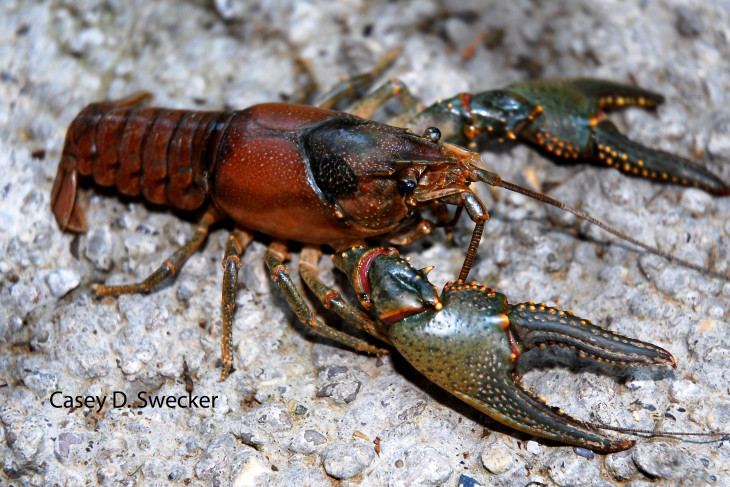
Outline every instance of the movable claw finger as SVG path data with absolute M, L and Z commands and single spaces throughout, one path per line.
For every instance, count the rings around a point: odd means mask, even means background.
M 710 193 L 721 195 L 730 194 L 730 188 L 716 176 L 701 166 L 681 157 L 662 151 L 648 148 L 627 138 L 620 133 L 612 122 L 605 120 L 595 126 L 593 130 L 593 161 L 616 168 L 625 173 L 661 181 L 690 186 L 698 187 Z
M 519 345 L 526 349 L 544 345 L 563 345 L 575 350 L 583 357 L 588 357 L 600 362 L 605 361 L 614 365 L 635 366 L 668 365 L 676 369 L 676 360 L 667 350 L 649 343 L 623 336 L 594 325 L 588 320 L 573 316 L 571 312 L 566 312 L 543 304 L 523 303 L 513 306 L 508 314 L 510 328 L 518 339 Z
M 535 396 L 518 385 L 509 374 L 501 373 L 496 376 L 485 376 L 478 391 L 469 395 L 461 392 L 453 393 L 459 398 L 484 412 L 494 419 L 515 429 L 541 437 L 586 447 L 596 451 L 608 453 L 625 450 L 633 446 L 634 441 L 630 440 L 609 438 L 590 425 L 569 415 L 559 408 L 547 405 L 543 398 Z M 467 368 L 478 365 L 467 363 L 463 365 Z
M 520 321 L 519 310 L 513 312 L 504 295 L 474 283 L 457 282 L 446 286 L 441 296 L 442 307 L 404 319 L 392 325 L 390 332 L 391 340 L 402 355 L 416 368 L 432 381 L 462 400 L 500 422 L 523 432 L 558 441 L 582 446 L 603 452 L 620 451 L 631 447 L 634 442 L 607 437 L 590 425 L 568 415 L 560 409 L 548 406 L 545 401 L 524 390 L 512 376 L 518 355 L 512 335 L 511 315 Z M 524 319 L 534 319 L 538 315 L 534 315 Z M 590 343 L 592 336 L 584 339 Z

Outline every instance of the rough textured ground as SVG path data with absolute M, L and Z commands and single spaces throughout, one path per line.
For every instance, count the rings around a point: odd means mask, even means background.
M 62 0 L 39 2 L 4 0 L 0 5 L 0 484 L 6 485 L 241 485 L 456 485 L 474 480 L 484 485 L 730 485 L 730 448 L 727 442 L 642 439 L 628 452 L 605 456 L 544 442 L 495 424 L 427 382 L 398 356 L 380 360 L 345 350 L 303 328 L 277 289 L 271 289 L 261 259 L 263 244 L 257 244 L 246 254 L 235 321 L 236 373 L 219 384 L 221 256 L 228 228 L 218 228 L 173 281 L 151 294 L 95 300 L 87 288 L 92 281 L 127 282 L 147 274 L 194 230 L 193 220 L 87 189 L 89 233 L 77 237 L 59 231 L 49 210 L 49 195 L 66 126 L 88 102 L 148 90 L 160 105 L 190 108 L 244 107 L 258 102 L 286 100 L 305 84 L 295 60 L 306 60 L 321 88 L 371 67 L 391 48 L 404 50 L 388 75 L 401 77 L 425 103 L 464 90 L 478 91 L 533 77 L 594 76 L 635 83 L 663 92 L 669 101 L 654 115 L 632 110 L 616 119 L 634 139 L 693 158 L 730 181 L 730 8 L 726 2 L 543 2 L 418 1 L 404 2 L 298 2 Z M 492 214 L 472 277 L 504 292 L 513 303 L 531 299 L 563 307 L 619 332 L 659 344 L 674 353 L 679 369 L 613 369 L 552 351 L 529 354 L 524 385 L 577 417 L 619 425 L 686 431 L 718 431 L 730 424 L 728 319 L 730 284 L 636 252 L 586 225 L 516 195 L 481 192 Z M 521 147 L 502 154 L 483 154 L 487 165 L 514 182 L 538 186 L 643 240 L 727 273 L 730 233 L 730 198 L 713 198 L 699 191 L 658 185 L 595 168 L 557 166 Z M 430 276 L 438 286 L 456 275 L 472 224 L 463 221 L 450 244 L 441 234 L 403 250 L 418 264 L 437 266 Z M 113 392 L 184 395 L 183 358 L 195 379 L 194 394 L 219 397 L 215 409 L 109 408 Z M 105 408 L 53 408 L 49 399 L 55 390 L 67 395 L 109 395 Z M 495 42 L 478 44 L 469 60 L 462 52 L 485 30 Z M 343 284 L 332 272 L 324 277 Z

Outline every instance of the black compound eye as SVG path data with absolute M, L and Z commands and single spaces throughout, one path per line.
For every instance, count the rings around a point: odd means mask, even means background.
M 434 143 L 438 143 L 440 140 L 441 136 L 441 132 L 438 128 L 434 127 L 429 127 L 423 132 L 423 137 Z
M 399 180 L 398 185 L 399 190 L 401 194 L 408 194 L 413 192 L 416 188 L 418 184 L 416 177 L 412 175 L 408 175 L 403 178 Z

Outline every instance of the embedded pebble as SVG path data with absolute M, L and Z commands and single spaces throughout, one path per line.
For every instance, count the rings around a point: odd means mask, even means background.
M 135 332 L 135 328 L 142 327 L 149 330 L 156 329 L 166 323 L 169 318 L 170 314 L 167 307 L 151 307 L 146 305 L 146 297 L 135 295 L 123 295 L 118 298 L 118 306 L 120 314 L 129 322 L 129 328 L 125 328 L 123 337 L 130 343 L 136 343 L 140 339 Z
M 656 383 L 650 375 L 643 371 L 634 369 L 635 370 L 629 377 L 625 384 L 628 389 L 632 391 L 637 391 L 641 390 L 641 394 L 649 400 L 655 397 L 656 389 Z
M 327 438 L 319 432 L 311 429 L 303 430 L 298 432 L 293 436 L 290 439 L 288 447 L 292 452 L 303 454 L 309 454 L 317 450 L 327 442 Z
M 110 270 L 113 266 L 113 261 L 111 255 L 113 248 L 113 237 L 111 232 L 107 227 L 101 228 L 91 228 L 86 235 L 86 244 L 84 252 L 85 257 L 91 261 L 98 270 L 106 272 Z
M 725 401 L 717 404 L 713 404 L 707 416 L 708 427 L 713 431 L 727 433 L 730 422 L 730 402 Z
M 187 303 L 193 297 L 194 293 L 193 287 L 191 282 L 183 280 L 181 280 L 176 291 L 176 298 L 182 303 Z
M 21 317 L 17 316 L 13 316 L 8 319 L 6 323 L 8 328 L 8 333 L 11 334 L 17 333 L 19 331 L 23 328 L 23 321 Z
M 93 28 L 87 29 L 80 32 L 78 36 L 70 43 L 69 48 L 71 52 L 79 56 L 84 54 L 91 50 L 100 47 L 105 39 L 104 35 L 99 29 Z
M 129 255 L 133 257 L 149 256 L 156 250 L 160 239 L 146 232 L 138 232 L 140 231 L 130 232 L 122 232 L 122 242 Z M 157 262 L 158 258 L 154 260 Z
M 690 273 L 695 271 L 692 271 L 678 267 L 667 267 L 653 280 L 659 290 L 666 295 L 672 297 L 681 295 L 688 288 L 691 281 Z
M 168 462 L 161 458 L 154 458 L 142 465 L 139 470 L 145 479 L 151 479 L 162 478 L 169 471 L 170 467 Z M 141 445 L 146 448 L 146 445 Z
M 395 426 L 384 430 L 379 436 L 381 439 L 381 452 L 392 452 L 399 447 L 405 447 L 410 444 L 419 443 L 423 437 L 424 433 L 420 426 L 407 418 L 408 411 L 404 410 L 399 416 L 399 423 Z M 386 404 L 391 407 L 393 405 L 389 400 Z M 403 410 L 401 407 L 396 410 Z
M 607 470 L 616 480 L 625 481 L 634 477 L 638 472 L 632 458 L 632 450 L 627 450 L 608 455 L 607 454 L 605 461 Z
M 679 33 L 683 36 L 689 38 L 695 38 L 703 32 L 703 24 L 700 16 L 694 11 L 684 7 L 679 7 L 676 11 L 676 18 L 675 25 Z
M 246 288 L 258 295 L 266 295 L 271 293 L 272 289 L 272 282 L 267 268 L 265 264 L 264 255 L 267 246 L 255 241 L 247 247 L 241 260 L 242 265 L 239 273 L 239 277 Z
M 60 297 L 63 296 L 73 289 L 75 289 L 80 283 L 80 278 L 77 272 L 71 269 L 60 269 L 49 274 L 46 278 L 46 282 L 52 295 L 56 297 Z
M 474 33 L 470 24 L 457 16 L 450 16 L 445 23 L 444 29 L 446 34 L 452 43 L 462 49 L 467 46 L 469 42 L 473 40 Z
M 539 443 L 535 441 L 531 440 L 526 443 L 526 450 L 530 453 L 534 455 L 537 455 L 541 453 L 542 449 Z
M 263 485 L 269 485 L 269 481 L 273 478 L 272 470 L 264 465 L 255 457 L 251 456 L 247 460 L 239 476 L 232 482 L 235 487 L 257 487 Z
M 594 458 L 595 456 L 594 452 L 591 450 L 585 448 L 579 447 L 575 447 L 574 450 L 575 453 L 580 456 L 590 460 Z
M 216 426 L 211 422 L 204 426 L 209 426 L 211 430 L 206 436 L 212 437 L 203 448 L 203 454 L 196 456 L 197 460 L 194 466 L 194 473 L 199 480 L 212 485 L 215 479 L 219 479 L 223 477 L 233 480 L 230 476 L 232 472 L 241 472 L 245 470 L 251 459 L 255 457 L 259 463 L 263 464 L 264 459 L 247 446 L 241 444 L 233 435 L 226 433 L 214 433 Z M 265 481 L 255 485 L 266 485 Z
M 57 458 L 63 463 L 68 460 L 71 446 L 83 443 L 81 437 L 74 433 L 68 432 L 62 432 L 57 437 L 54 443 L 54 452 Z
M 8 341 L 10 337 L 11 332 L 10 331 L 11 325 L 10 321 L 12 319 L 4 320 L 0 319 L 0 343 L 4 343 Z M 22 320 L 21 323 L 22 325 Z
M 242 443 L 258 450 L 264 447 L 270 439 L 267 433 L 263 431 L 263 429 L 257 426 L 248 427 L 244 427 L 238 432 L 237 436 Z
M 258 425 L 268 432 L 277 432 L 288 431 L 293 427 L 293 423 L 289 415 L 281 404 L 271 402 L 267 402 L 254 408 L 246 414 L 243 421 L 247 424 Z
M 707 213 L 711 209 L 713 208 L 714 202 L 714 198 L 706 192 L 695 188 L 687 188 L 682 194 L 680 205 L 694 216 L 701 216 Z
M 327 474 L 332 477 L 339 480 L 343 480 L 351 478 L 359 474 L 372 463 L 375 458 L 375 453 L 370 445 L 355 444 L 355 445 L 343 442 L 337 442 L 327 447 L 322 451 L 321 456 L 324 467 Z
M 512 449 L 502 440 L 501 435 L 496 434 L 492 434 L 484 443 L 482 447 L 481 460 L 484 467 L 492 473 L 496 474 L 500 474 L 517 465 L 518 457 L 514 454 Z
M 111 485 L 113 481 L 117 478 L 119 474 L 118 470 L 114 467 L 103 467 L 97 470 L 96 477 L 97 482 L 101 485 Z
M 621 176 L 617 171 L 606 171 L 600 179 L 600 187 L 603 194 L 617 206 L 621 206 L 635 203 L 637 199 L 637 195 L 632 186 L 625 177 Z
M 22 282 L 18 282 L 11 287 L 10 291 L 10 295 L 15 305 L 15 308 L 20 315 L 26 315 L 36 307 L 42 294 L 41 289 L 37 286 L 33 284 L 29 284 Z
M 462 474 L 459 478 L 457 483 L 457 487 L 482 487 L 483 485 L 475 479 L 464 474 Z
M 245 2 L 233 0 L 214 0 L 214 4 L 216 11 L 225 21 L 230 22 L 242 18 L 246 12 L 246 6 Z
M 628 305 L 629 309 L 634 315 L 646 317 L 647 319 L 656 320 L 660 319 L 663 314 L 663 300 L 658 296 L 647 291 L 641 291 L 633 294 L 628 300 Z
M 702 392 L 702 388 L 688 379 L 673 380 L 670 386 L 669 393 L 672 400 L 681 404 L 691 402 L 698 398 Z
M 554 457 L 548 464 L 550 479 L 561 487 L 569 487 L 585 485 L 586 479 L 593 479 L 600 477 L 600 462 L 593 460 L 588 460 L 575 454 L 567 454 L 569 450 L 564 450 L 560 449 L 555 452 Z
M 83 480 L 87 477 L 84 477 L 81 472 L 76 472 L 65 469 L 61 475 L 60 485 L 63 485 L 67 487 L 83 487 L 88 484 Z
M 7 429 L 7 444 L 12 451 L 13 459 L 19 468 L 25 469 L 38 467 L 38 460 L 37 455 L 41 447 L 44 437 L 44 430 L 34 419 L 27 419 L 19 424 L 13 425 Z
M 169 378 L 174 378 L 181 377 L 183 369 L 181 361 L 168 360 L 157 364 L 157 371 L 161 376 Z
M 34 371 L 23 378 L 23 384 L 34 392 L 40 397 L 42 397 L 58 387 L 56 375 L 45 373 L 38 371 Z
M 261 354 L 262 350 L 261 346 L 253 340 L 250 340 L 244 337 L 239 343 L 236 349 L 236 358 L 238 366 L 244 370 L 249 368 L 259 356 Z
M 11 232 L 16 223 L 17 219 L 15 212 L 11 212 L 0 209 L 0 232 L 7 233 Z M 0 266 L 1 268 L 5 266 Z
M 727 157 L 727 154 L 730 154 L 730 118 L 726 114 L 722 114 L 715 120 L 706 146 L 707 152 L 713 156 L 720 158 Z
M 124 361 L 121 368 L 123 373 L 128 375 L 132 375 L 138 373 L 142 368 L 142 362 L 135 358 L 131 358 Z
M 416 485 L 423 486 L 434 486 L 441 485 L 449 479 L 452 473 L 448 460 L 433 447 L 429 445 L 414 445 L 405 449 L 401 455 L 403 463 L 403 467 L 394 471 L 389 484 L 395 487 L 404 487 Z
M 318 387 L 316 393 L 316 397 L 325 397 L 330 398 L 335 404 L 348 404 L 354 401 L 361 389 L 363 383 L 367 382 L 368 378 L 366 374 L 360 368 L 356 367 L 349 369 L 343 366 L 327 366 L 319 369 L 318 374 Z
M 655 478 L 680 480 L 678 479 L 690 478 L 691 475 L 698 467 L 695 461 L 688 454 L 681 451 L 674 446 L 664 442 L 639 442 L 634 449 L 632 457 L 638 469 L 648 476 Z

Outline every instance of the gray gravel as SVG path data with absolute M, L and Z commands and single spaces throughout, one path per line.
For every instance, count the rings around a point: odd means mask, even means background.
M 79 236 L 60 232 L 49 210 L 49 195 L 66 129 L 75 114 L 89 102 L 150 90 L 159 106 L 216 109 L 296 98 L 305 82 L 296 60 L 305 60 L 321 89 L 372 67 L 389 49 L 404 49 L 387 76 L 398 76 L 425 103 L 466 90 L 478 91 L 533 77 L 594 76 L 635 83 L 665 93 L 668 102 L 654 114 L 634 110 L 612 117 L 633 139 L 695 159 L 730 182 L 730 6 L 725 2 L 541 2 L 421 1 L 292 2 L 91 0 L 0 1 L 0 460 L 2 485 L 281 485 L 473 485 L 730 485 L 730 448 L 727 442 L 642 438 L 630 452 L 594 456 L 512 431 L 489 420 L 426 381 L 400 358 L 377 359 L 346 350 L 304 328 L 268 281 L 258 244 L 246 255 L 235 317 L 236 372 L 219 384 L 220 291 L 226 228 L 218 228 L 175 278 L 151 294 L 95 299 L 88 290 L 91 282 L 125 283 L 145 276 L 194 231 L 194 220 L 85 188 L 80 197 L 88 206 L 89 233 Z M 567 351 L 530 352 L 524 358 L 524 386 L 577 417 L 616 425 L 694 432 L 727 430 L 730 423 L 730 341 L 729 334 L 730 284 L 637 252 L 593 227 L 516 195 L 479 189 L 492 214 L 472 276 L 505 293 L 512 302 L 546 301 L 619 332 L 669 348 L 678 361 L 678 371 L 618 369 L 580 360 Z M 482 154 L 486 165 L 510 181 L 539 187 L 644 241 L 724 273 L 730 266 L 730 198 L 715 198 L 696 190 L 662 186 L 597 168 L 558 166 L 521 147 L 506 152 Z M 430 277 L 439 286 L 456 276 L 472 225 L 462 220 L 449 243 L 441 233 L 404 249 L 417 266 L 436 265 Z M 112 398 L 186 397 L 183 362 L 194 380 L 193 395 L 216 397 L 215 407 L 112 407 Z M 53 407 L 51 395 L 57 405 L 66 396 L 107 396 L 107 403 Z M 468 60 L 461 53 L 485 30 L 498 42 L 478 45 Z M 343 285 L 325 258 L 324 278 Z

